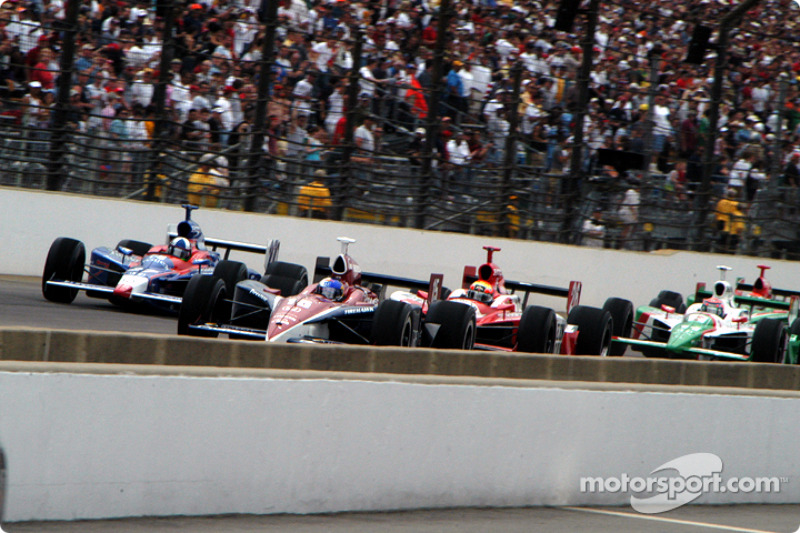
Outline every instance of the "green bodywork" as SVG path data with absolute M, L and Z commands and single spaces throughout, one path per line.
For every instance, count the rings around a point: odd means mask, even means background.
M 619 339 L 615 338 L 615 342 L 620 342 L 633 346 L 645 347 L 651 350 L 663 350 L 666 357 L 682 357 L 693 355 L 740 361 L 750 361 L 750 356 L 736 353 L 702 348 L 703 337 L 706 332 L 714 329 L 714 323 L 712 317 L 696 314 L 697 320 L 690 320 L 681 322 L 673 327 L 666 342 L 630 339 Z M 768 312 L 759 312 L 751 317 L 747 324 L 751 326 L 766 318 L 778 319 L 785 322 L 787 328 L 795 313 L 791 312 L 789 302 L 774 300 L 767 301 L 757 298 L 736 296 L 735 301 L 738 305 L 756 307 L 763 309 L 767 307 L 773 309 Z M 793 364 L 800 362 L 800 334 L 791 334 L 789 338 L 786 354 L 786 363 Z M 642 324 L 642 315 L 661 311 L 660 309 L 648 306 L 643 306 L 636 309 L 635 318 L 635 323 Z

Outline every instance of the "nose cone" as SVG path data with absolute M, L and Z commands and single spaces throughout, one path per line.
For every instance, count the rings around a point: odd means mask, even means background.
M 702 335 L 714 327 L 698 322 L 682 322 L 674 327 L 668 340 L 666 349 L 670 351 L 679 351 L 686 348 L 700 346 Z
M 149 280 L 147 277 L 134 275 L 123 275 L 119 282 L 115 288 L 113 293 L 115 297 L 129 299 L 132 294 L 142 293 L 146 291 L 148 287 Z

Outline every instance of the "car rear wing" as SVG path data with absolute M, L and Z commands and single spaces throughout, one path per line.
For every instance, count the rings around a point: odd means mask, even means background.
M 361 272 L 361 276 L 362 284 L 377 294 L 383 299 L 385 295 L 385 288 L 389 286 L 420 290 L 425 291 L 429 303 L 442 298 L 442 294 L 447 290 L 443 285 L 443 274 L 433 273 L 428 280 L 420 280 L 369 272 Z M 333 275 L 329 257 L 317 257 L 314 272 L 313 279 L 315 283 L 328 276 Z
M 544 294 L 550 296 L 562 297 L 567 299 L 567 314 L 580 303 L 580 295 L 582 287 L 582 282 L 576 281 L 570 281 L 569 287 L 565 288 L 541 284 L 534 283 L 505 280 L 504 283 L 505 288 L 514 292 L 523 292 L 524 296 L 522 304 L 523 308 L 527 306 L 530 293 Z M 471 284 L 479 279 L 477 275 L 477 268 L 473 266 L 465 267 L 462 283 L 464 287 L 469 287 Z
M 791 310 L 793 305 L 797 307 L 797 302 L 800 301 L 800 292 L 790 291 L 785 291 L 790 300 L 783 300 L 769 299 L 739 295 L 733 295 L 733 302 L 742 306 L 767 308 L 779 310 Z M 705 282 L 698 282 L 696 288 L 693 303 L 702 302 L 704 299 L 714 297 L 712 291 L 707 290 Z M 736 289 L 749 290 L 745 284 L 738 284 Z M 777 294 L 777 291 L 773 289 L 773 294 Z
M 783 297 L 788 299 L 793 296 L 797 296 L 800 297 L 800 291 L 796 291 L 784 289 L 780 289 L 772 288 L 771 291 L 773 295 Z M 741 282 L 736 285 L 737 290 L 749 291 L 753 291 L 755 287 L 751 284 L 748 284 Z

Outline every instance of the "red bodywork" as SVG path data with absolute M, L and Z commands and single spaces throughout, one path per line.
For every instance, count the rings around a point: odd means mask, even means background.
M 465 266 L 462 279 L 462 291 L 454 292 L 448 299 L 462 302 L 474 307 L 476 311 L 476 323 L 478 330 L 478 340 L 484 334 L 501 327 L 511 328 L 512 332 L 510 343 L 498 344 L 477 342 L 476 347 L 495 350 L 517 351 L 517 332 L 527 300 L 527 294 L 524 302 L 519 300 L 519 296 L 508 291 L 503 273 L 499 266 L 493 262 L 493 255 L 502 249 L 491 246 L 483 246 L 487 253 L 487 261 L 478 267 L 472 266 Z M 557 327 L 557 339 L 560 334 L 561 346 L 559 354 L 574 354 L 578 332 L 566 327 L 564 321 L 558 317 L 559 327 Z M 488 282 L 494 290 L 492 303 L 486 303 L 469 298 L 464 294 L 476 280 Z M 573 280 L 565 294 L 558 294 L 567 298 L 567 313 L 579 303 L 581 283 Z M 514 282 L 507 282 L 525 290 L 526 286 L 534 288 L 534 284 L 521 284 Z

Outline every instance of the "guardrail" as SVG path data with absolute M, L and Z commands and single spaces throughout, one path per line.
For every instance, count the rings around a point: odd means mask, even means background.
M 51 330 L 31 328 L 0 328 L 0 360 L 124 364 L 301 370 L 412 375 L 453 376 L 568 381 L 745 388 L 800 391 L 800 366 L 649 359 L 628 357 L 612 358 L 543 355 L 497 352 L 391 348 L 341 345 L 297 345 L 203 339 L 153 334 L 133 334 Z

